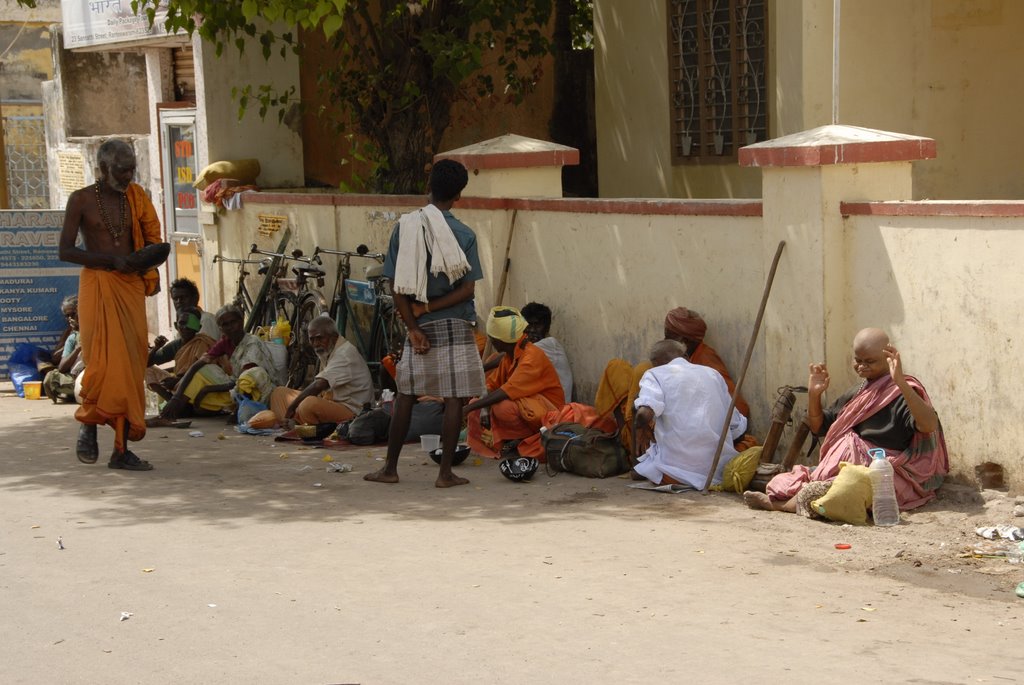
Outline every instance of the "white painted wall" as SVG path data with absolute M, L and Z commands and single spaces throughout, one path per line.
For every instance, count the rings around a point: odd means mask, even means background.
M 201 168 L 214 161 L 255 158 L 260 160 L 262 172 L 258 180 L 259 186 L 275 188 L 303 187 L 304 181 L 301 130 L 301 120 L 297 110 L 285 117 L 285 125 L 280 125 L 276 111 L 270 111 L 264 120 L 258 116 L 258 103 L 251 102 L 243 118 L 238 118 L 239 105 L 230 92 L 235 87 L 269 84 L 282 91 L 294 86 L 297 103 L 299 83 L 298 57 L 290 53 L 283 58 L 274 51 L 268 61 L 264 59 L 258 41 L 250 39 L 243 54 L 239 55 L 232 45 L 218 58 L 214 46 L 204 42 L 196 34 L 193 43 L 196 70 L 198 163 Z

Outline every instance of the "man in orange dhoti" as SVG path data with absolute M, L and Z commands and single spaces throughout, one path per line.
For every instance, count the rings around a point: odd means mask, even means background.
M 152 470 L 152 466 L 129 450 L 126 442 L 141 440 L 145 434 L 144 409 L 144 377 L 148 352 L 145 297 L 160 290 L 155 264 L 137 251 L 161 241 L 159 219 L 143 188 L 131 182 L 137 166 L 133 150 L 124 140 L 109 140 L 98 151 L 99 181 L 72 194 L 68 202 L 59 247 L 61 260 L 82 265 L 78 305 L 81 345 L 85 368 L 82 384 L 82 404 L 74 415 L 81 425 L 76 450 L 80 462 L 94 464 L 98 458 L 97 425 L 110 425 L 114 430 L 114 445 L 108 467 L 136 471 Z M 75 246 L 81 233 L 84 249 Z
M 595 408 L 601 413 L 615 411 L 617 419 L 622 422 L 620 436 L 624 446 L 630 450 L 632 443 L 631 428 L 633 424 L 634 404 L 640 389 L 640 380 L 646 371 L 652 368 L 652 364 L 645 360 L 634 366 L 624 359 L 613 359 L 608 364 L 600 382 L 595 400 Z M 700 314 L 685 307 L 677 307 L 667 313 L 664 324 L 664 339 L 680 342 L 685 345 L 690 363 L 715 369 L 722 377 L 731 396 L 735 388 L 735 384 L 722 360 L 715 350 L 703 341 L 708 327 Z M 735 448 L 740 452 L 758 443 L 752 435 L 746 435 L 735 443 Z M 749 405 L 740 394 L 734 407 L 745 417 L 749 417 Z
M 488 318 L 486 329 L 494 348 L 503 355 L 497 368 L 487 375 L 487 394 L 467 404 L 463 411 L 468 417 L 468 442 L 475 452 L 490 457 L 512 456 L 519 441 L 538 432 L 547 413 L 565 405 L 564 394 L 557 372 L 545 353 L 528 340 L 525 334 L 527 323 L 519 311 L 510 307 L 495 307 Z M 538 441 L 535 446 L 537 453 L 522 454 L 519 456 L 540 457 L 543 451 Z

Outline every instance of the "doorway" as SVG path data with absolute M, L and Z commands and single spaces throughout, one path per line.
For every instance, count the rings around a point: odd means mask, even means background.
M 164 223 L 168 240 L 172 245 L 172 255 L 168 263 L 169 279 L 187 278 L 195 282 L 200 292 L 200 307 L 204 304 L 206 273 L 203 263 L 203 243 L 199 228 L 198 213 L 199 202 L 198 193 L 192 185 L 197 174 L 195 108 L 162 109 L 159 112 L 162 168 Z

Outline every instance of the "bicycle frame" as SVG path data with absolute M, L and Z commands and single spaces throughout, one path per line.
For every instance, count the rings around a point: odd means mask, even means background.
M 247 265 L 256 265 L 265 266 L 264 261 L 260 260 L 233 259 L 224 257 L 218 254 L 213 256 L 213 264 L 220 262 L 234 264 L 238 264 L 238 276 L 236 286 L 236 293 L 232 301 L 237 306 L 241 308 L 244 316 L 248 316 L 254 306 L 254 301 L 245 284 L 246 279 L 251 273 L 245 269 Z

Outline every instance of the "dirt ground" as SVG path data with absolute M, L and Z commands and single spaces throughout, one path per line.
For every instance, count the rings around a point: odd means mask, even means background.
M 110 431 L 101 432 L 101 461 L 90 467 L 75 461 L 73 407 L 0 395 L 0 405 L 0 683 L 597 683 L 786 681 L 792 683 L 852 682 L 983 683 L 1024 682 L 1024 601 L 1013 594 L 1024 568 L 1001 560 L 958 558 L 977 541 L 975 526 L 1012 522 L 1013 494 L 949 487 L 940 500 L 907 515 L 896 529 L 846 527 L 744 508 L 737 495 L 669 495 L 632 490 L 625 479 L 596 480 L 539 474 L 531 484 L 510 484 L 490 460 L 457 468 L 472 484 L 444 491 L 432 487 L 436 469 L 414 445 L 406 448 L 400 464 L 401 483 L 389 486 L 364 482 L 360 476 L 380 466 L 382 448 L 327 451 L 237 434 L 219 419 L 195 421 L 203 437 L 172 429 L 153 429 L 136 450 L 157 468 L 148 474 L 107 470 Z M 327 473 L 324 456 L 355 467 L 351 473 Z

